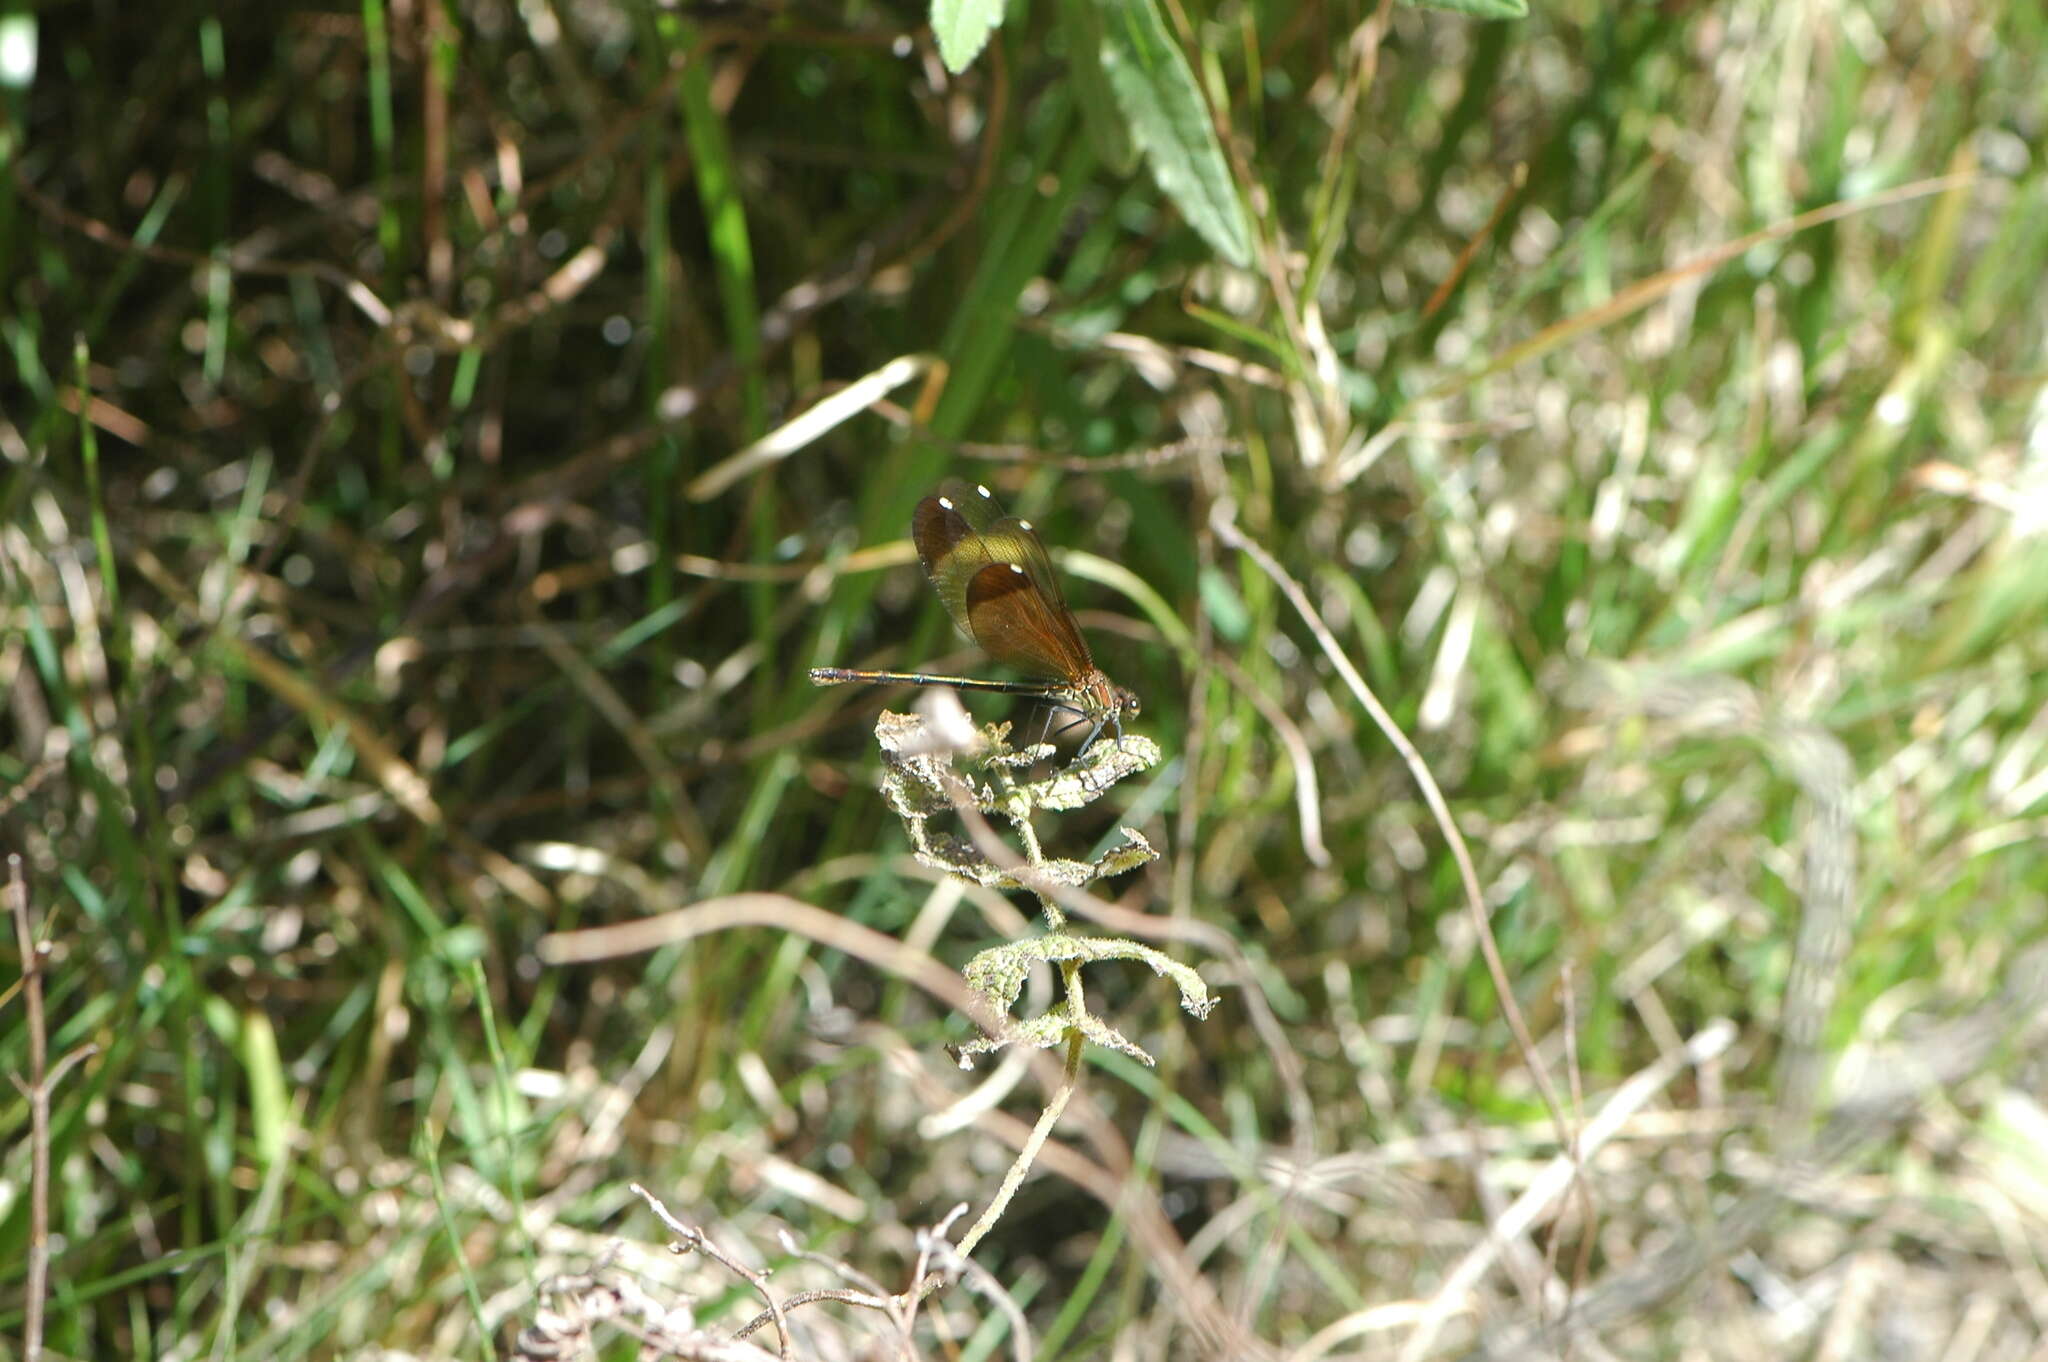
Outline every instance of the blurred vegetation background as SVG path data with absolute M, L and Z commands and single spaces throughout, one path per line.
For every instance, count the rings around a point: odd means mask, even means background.
M 45 944 L 38 1038 L 8 931 L 0 1070 L 55 1076 L 40 1140 L 23 1090 L 0 1087 L 0 1354 L 27 1323 L 36 1154 L 49 1155 L 48 1346 L 64 1357 L 496 1356 L 535 1315 L 540 1284 L 608 1263 L 723 1332 L 759 1308 L 753 1288 L 699 1255 L 672 1257 L 631 1181 L 786 1291 L 846 1284 L 798 1248 L 903 1287 L 923 1228 L 989 1197 L 1045 1090 L 1028 1072 L 949 1061 L 966 1021 L 899 976 L 762 921 L 608 965 L 543 965 L 542 936 L 755 890 L 792 895 L 949 962 L 1028 929 L 1018 907 L 922 869 L 874 792 L 876 692 L 813 689 L 812 664 L 985 666 L 936 609 L 903 539 L 910 505 L 945 474 L 984 480 L 1042 528 L 1104 667 L 1138 692 L 1167 764 L 1040 834 L 1055 853 L 1086 856 L 1128 823 L 1165 856 L 1114 885 L 1223 996 L 1197 1023 L 1143 970 L 1092 972 L 1092 1000 L 1160 1063 L 1097 1054 L 1048 1154 L 975 1258 L 1017 1308 L 962 1286 L 927 1309 L 914 1355 L 1074 1357 L 2039 1357 L 2048 1333 L 2048 1089 L 2042 1056 L 2048 889 L 2048 306 L 2048 14 L 2024 2 L 1539 3 L 1518 23 L 1367 3 L 1168 3 L 1160 12 L 1208 96 L 1252 249 L 1232 265 L 1084 113 L 1071 12 L 1024 3 L 957 77 L 914 3 L 684 6 L 591 0 L 372 0 L 341 7 L 96 0 L 0 15 L 0 684 L 0 825 Z M 1444 837 L 1333 658 L 1352 663 L 1417 746 L 1461 827 L 1533 1054 L 1515 1044 Z M 901 1356 L 885 1320 L 830 1301 L 795 1313 L 800 1358 Z M 909 356 L 857 415 L 735 465 L 726 461 L 845 386 Z M 1224 533 L 1233 526 L 1302 585 L 1318 626 Z M 933 1119 L 995 1073 L 989 1111 Z

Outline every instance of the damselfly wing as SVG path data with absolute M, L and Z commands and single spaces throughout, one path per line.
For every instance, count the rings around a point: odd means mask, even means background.
M 1138 714 L 1141 705 L 1133 692 L 1111 682 L 1096 664 L 1062 594 L 1044 546 L 1030 521 L 1005 515 L 988 487 L 950 479 L 919 502 L 912 516 L 911 537 L 929 581 L 961 630 L 993 658 L 1031 677 L 1026 681 L 1003 682 L 920 673 L 816 668 L 809 673 L 814 684 L 904 683 L 1037 696 L 1091 726 L 1079 750 L 1084 754 L 1106 726 L 1121 736 L 1121 718 Z

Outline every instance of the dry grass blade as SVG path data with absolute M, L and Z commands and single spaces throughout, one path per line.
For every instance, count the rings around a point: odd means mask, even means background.
M 1493 357 L 1477 369 L 1442 382 L 1429 395 L 1429 400 L 1447 396 L 1486 376 L 1510 369 L 1547 353 L 1577 337 L 1609 325 L 1643 309 L 1685 283 L 1704 276 L 1757 247 L 1818 226 L 1914 200 L 1965 189 L 1979 179 L 1975 173 L 1958 173 L 1923 179 L 1860 199 L 1826 205 L 1745 235 L 1701 253 L 1672 268 L 1621 289 L 1608 301 L 1550 326 Z
M 1304 621 L 1354 697 L 1399 754 L 1422 793 L 1457 865 L 1474 931 L 1488 965 L 1501 1011 L 1516 1039 L 1521 1054 L 1563 1142 L 1571 1143 L 1571 1128 L 1519 1008 L 1488 919 L 1470 852 L 1451 812 L 1427 765 L 1340 647 L 1301 587 L 1268 552 L 1243 533 L 1235 523 L 1235 507 L 1220 500 L 1213 509 L 1209 525 L 1224 544 L 1244 552 L 1278 585 Z

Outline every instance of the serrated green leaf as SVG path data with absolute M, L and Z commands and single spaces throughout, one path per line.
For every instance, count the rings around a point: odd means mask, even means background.
M 1440 9 L 1460 13 L 1477 19 L 1490 20 L 1527 18 L 1528 12 L 1527 0 L 1403 0 L 1412 7 Z
M 932 0 L 931 21 L 942 60 L 948 71 L 956 75 L 964 71 L 981 51 L 1003 19 L 1004 7 L 1003 0 Z
M 1076 96 L 1086 130 L 1102 163 L 1117 175 L 1127 175 L 1137 164 L 1137 150 L 1117 103 L 1104 65 L 1103 28 L 1100 0 L 1061 0 L 1059 19 Z
M 1112 90 L 1159 187 L 1175 203 L 1189 223 L 1221 257 L 1240 268 L 1250 265 L 1251 247 L 1247 219 L 1207 109 L 1186 58 L 1172 38 L 1154 0 L 1106 0 L 1102 58 Z

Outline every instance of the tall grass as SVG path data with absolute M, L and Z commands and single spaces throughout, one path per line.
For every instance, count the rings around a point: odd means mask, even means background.
M 811 688 L 806 668 L 969 661 L 901 544 L 910 505 L 945 473 L 987 480 L 1054 545 L 1082 622 L 1167 758 L 1065 829 L 1109 844 L 1132 825 L 1164 856 L 1115 886 L 1223 996 L 1208 1021 L 1187 1021 L 1149 971 L 1090 973 L 1091 1003 L 1159 1062 L 1097 1054 L 1030 1180 L 913 1333 L 919 1356 L 998 1356 L 1028 1327 L 1037 1358 L 1595 1353 L 2032 1356 L 2047 1336 L 2041 941 L 2048 935 L 2048 518 L 2043 512 L 2048 20 L 2031 5 L 1549 5 L 1519 24 L 1362 5 L 1165 7 L 1214 111 L 1254 240 L 1250 268 L 1221 264 L 1146 174 L 1102 165 L 1055 6 L 1022 6 L 957 78 L 910 10 L 385 2 L 322 11 L 175 0 L 150 15 L 88 4 L 0 18 L 0 45 L 34 31 L 34 79 L 6 88 L 0 183 L 0 841 L 23 858 L 40 978 L 0 995 L 0 1070 L 53 1074 L 40 1135 L 29 1095 L 0 1093 L 0 1337 L 40 1312 L 51 1353 L 79 1357 L 496 1356 L 561 1275 L 616 1270 L 718 1334 L 761 1309 L 755 1283 L 702 1254 L 674 1257 L 636 1184 L 775 1292 L 912 1281 L 921 1231 L 993 1193 L 1045 1096 L 1029 1069 L 957 1130 L 933 1121 L 976 1083 L 946 1056 L 969 1024 L 911 976 L 761 919 L 625 961 L 544 965 L 542 938 L 743 893 L 783 894 L 953 966 L 1022 929 L 1016 905 L 918 865 L 874 788 L 874 696 Z M 1450 850 L 1409 770 L 1357 698 L 1369 686 L 1443 788 L 1533 1049 L 1517 1046 Z M 837 390 L 908 355 L 914 380 L 737 478 L 699 479 Z M 894 1326 L 824 1300 L 791 1314 L 800 1357 L 860 1357 Z M 48 1212 L 48 1289 L 28 1287 L 38 1201 Z M 1301 585 L 1297 603 L 1234 534 Z

